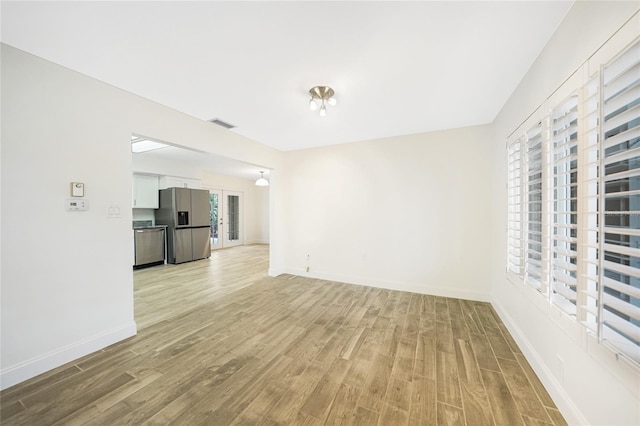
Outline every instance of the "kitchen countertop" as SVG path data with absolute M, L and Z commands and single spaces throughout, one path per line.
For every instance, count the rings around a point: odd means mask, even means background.
M 149 219 L 145 220 L 134 220 L 132 223 L 132 227 L 134 230 L 141 229 L 154 229 L 165 228 L 168 226 L 164 225 L 153 225 L 153 220 Z
M 134 226 L 133 228 L 134 230 L 145 229 L 152 229 L 167 228 L 167 225 L 155 225 L 151 226 Z

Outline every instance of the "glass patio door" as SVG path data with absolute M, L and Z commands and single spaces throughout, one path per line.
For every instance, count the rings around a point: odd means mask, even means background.
M 235 191 L 223 191 L 223 206 L 224 216 L 223 231 L 223 247 L 231 247 L 243 244 L 242 213 L 242 193 Z
M 221 212 L 222 208 L 222 191 L 218 190 L 210 190 L 210 222 L 211 230 L 210 234 L 211 242 L 211 250 L 222 248 L 222 241 L 220 229 L 220 225 L 222 216 Z
M 211 250 L 235 246 L 243 244 L 242 203 L 242 192 L 210 189 L 210 215 L 211 237 Z

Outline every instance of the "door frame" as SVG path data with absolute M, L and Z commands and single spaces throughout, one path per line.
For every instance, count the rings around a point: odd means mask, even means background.
M 211 251 L 219 249 L 232 247 L 244 244 L 244 210 L 243 191 L 227 189 L 221 189 L 205 186 L 202 188 L 208 190 L 210 195 L 214 194 L 218 195 L 218 241 L 214 245 L 213 236 L 213 231 L 212 229 L 211 244 Z M 228 223 L 227 212 L 228 208 L 227 197 L 229 195 L 239 196 L 240 211 L 239 218 L 239 239 L 231 241 L 227 239 L 228 233 Z
M 222 245 L 223 248 L 238 246 L 244 244 L 244 209 L 243 193 L 242 191 L 228 190 L 222 190 L 223 201 L 222 204 L 223 206 L 222 213 L 224 220 L 223 226 Z M 238 207 L 239 211 L 238 223 L 238 240 L 229 240 L 228 235 L 229 237 L 228 201 L 228 196 L 237 196 L 239 205 Z
M 217 241 L 218 242 L 214 242 L 215 236 L 212 228 L 211 230 L 211 237 L 210 235 L 211 243 L 211 251 L 223 248 L 222 243 L 222 237 L 221 239 L 222 233 L 220 228 L 220 224 L 221 218 L 220 218 L 222 211 L 222 190 L 216 189 L 208 189 L 210 196 L 210 200 L 212 195 L 218 195 L 218 216 L 216 220 L 218 224 Z M 212 213 L 210 210 L 210 215 Z M 213 220 L 213 217 L 210 218 Z

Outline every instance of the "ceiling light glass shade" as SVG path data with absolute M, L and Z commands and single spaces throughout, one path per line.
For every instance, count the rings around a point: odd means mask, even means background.
M 319 115 L 323 117 L 327 115 L 326 104 L 333 106 L 336 106 L 336 101 L 334 97 L 333 97 L 335 93 L 333 89 L 327 86 L 315 86 L 308 91 L 311 97 L 309 104 L 310 110 L 315 111 L 318 106 L 318 102 L 320 102 L 320 108 Z
M 260 172 L 261 176 L 260 178 L 256 180 L 255 185 L 258 186 L 269 186 L 269 181 L 264 178 L 263 173 L 265 172 L 261 171 Z

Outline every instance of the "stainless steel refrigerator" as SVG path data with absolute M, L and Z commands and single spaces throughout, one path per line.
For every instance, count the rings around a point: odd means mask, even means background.
M 209 192 L 204 190 L 185 188 L 167 188 L 159 191 L 159 208 L 156 212 L 156 225 L 167 225 L 167 262 L 176 264 L 210 257 L 211 253 L 210 238 L 210 209 Z

